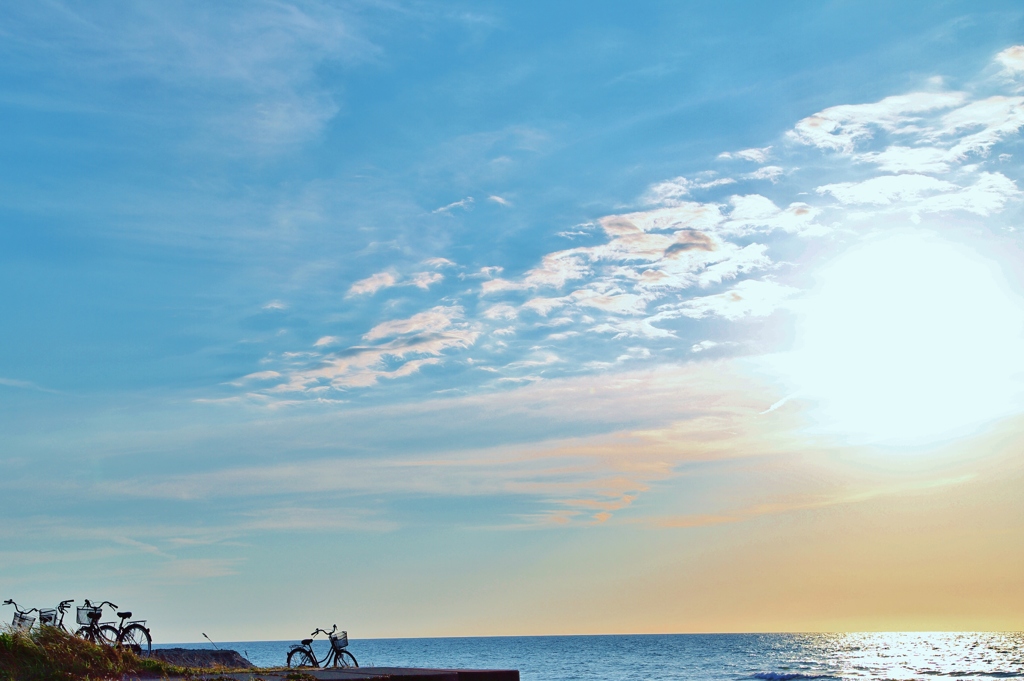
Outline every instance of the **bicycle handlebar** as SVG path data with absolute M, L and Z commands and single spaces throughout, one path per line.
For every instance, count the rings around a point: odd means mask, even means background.
M 74 602 L 74 599 L 70 599 L 61 601 L 57 607 L 58 610 L 63 613 L 66 612 L 70 605 L 70 604 Z
M 15 609 L 16 613 L 23 614 L 27 614 L 39 611 L 39 608 L 33 608 L 28 610 L 24 610 L 15 602 L 11 599 L 9 599 L 3 602 L 4 605 L 13 605 Z
M 334 635 L 337 631 L 337 626 L 335 623 L 332 630 L 328 631 L 324 629 L 317 628 L 314 632 L 311 633 L 311 636 L 315 637 L 319 633 L 323 633 L 329 636 Z

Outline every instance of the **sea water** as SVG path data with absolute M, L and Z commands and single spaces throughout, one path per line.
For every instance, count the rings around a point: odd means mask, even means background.
M 668 680 L 793 681 L 811 679 L 933 680 L 947 678 L 963 681 L 1024 677 L 1024 633 L 854 633 L 846 634 L 763 634 L 641 635 L 367 639 L 350 638 L 349 648 L 361 666 L 409 666 L 413 667 L 519 669 L 522 681 L 603 681 Z M 283 666 L 288 649 L 298 641 L 223 642 L 218 646 L 237 650 L 258 666 Z M 327 654 L 327 642 L 318 640 L 313 645 L 319 657 Z M 210 643 L 174 644 L 186 647 L 210 647 Z

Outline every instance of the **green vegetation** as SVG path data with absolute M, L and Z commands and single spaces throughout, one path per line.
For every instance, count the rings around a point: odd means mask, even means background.
M 45 627 L 31 632 L 9 631 L 0 633 L 0 681 L 96 681 L 108 679 L 121 679 L 123 675 L 170 676 L 193 676 L 195 672 L 156 660 L 140 658 L 128 650 L 96 645 L 51 627 Z

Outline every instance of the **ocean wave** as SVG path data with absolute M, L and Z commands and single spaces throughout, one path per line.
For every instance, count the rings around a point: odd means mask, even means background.
M 807 674 L 792 672 L 763 672 L 754 674 L 750 678 L 758 679 L 762 681 L 800 681 L 816 679 L 834 679 L 839 678 L 830 675 L 812 674 Z

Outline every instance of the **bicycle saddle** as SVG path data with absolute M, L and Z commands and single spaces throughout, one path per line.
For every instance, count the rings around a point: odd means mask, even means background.
M 313 640 L 312 638 L 306 638 L 308 639 L 304 639 L 301 641 L 302 645 L 311 645 L 311 644 Z
M 128 611 L 125 611 L 121 612 L 117 612 L 117 616 L 124 619 L 131 618 L 132 616 L 132 612 Z

